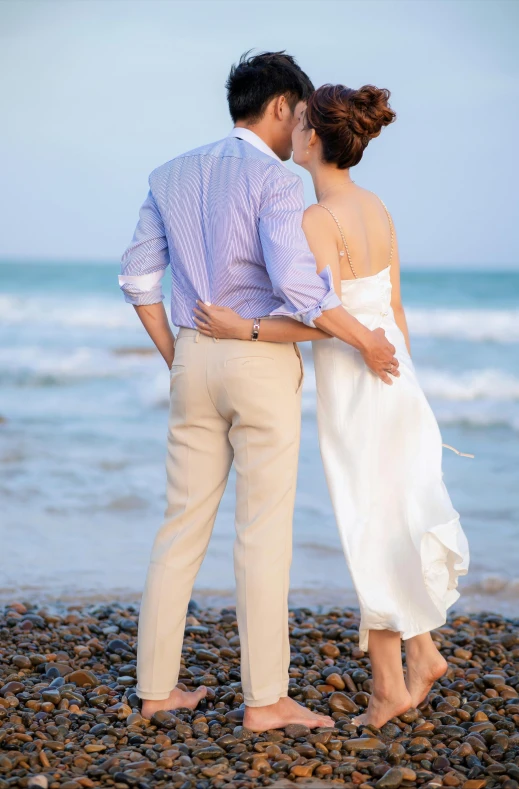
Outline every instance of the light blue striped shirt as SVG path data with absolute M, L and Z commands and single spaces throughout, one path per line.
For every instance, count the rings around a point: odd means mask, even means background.
M 153 171 L 149 179 L 149 193 L 140 211 L 140 217 L 131 243 L 123 256 L 119 283 L 126 300 L 135 305 L 153 304 L 162 301 L 161 278 L 170 263 L 172 280 L 171 318 L 174 325 L 194 328 L 193 311 L 197 299 L 233 309 L 246 319 L 271 315 L 287 315 L 311 325 L 321 312 L 342 304 L 334 291 L 330 268 L 317 275 L 315 262 L 302 229 L 304 199 L 301 179 L 289 170 L 266 144 L 250 130 L 235 128 L 227 138 L 181 155 Z

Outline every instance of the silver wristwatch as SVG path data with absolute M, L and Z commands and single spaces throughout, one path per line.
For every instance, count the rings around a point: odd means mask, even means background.
M 255 318 L 254 320 L 251 338 L 252 341 L 257 341 L 259 336 L 260 324 L 260 320 L 259 318 Z

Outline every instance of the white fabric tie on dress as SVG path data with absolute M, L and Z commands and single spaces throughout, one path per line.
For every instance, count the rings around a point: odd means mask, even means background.
M 453 446 L 443 443 L 442 446 L 452 451 L 461 457 L 465 457 L 474 459 L 474 454 L 466 453 L 460 451 L 453 447 Z

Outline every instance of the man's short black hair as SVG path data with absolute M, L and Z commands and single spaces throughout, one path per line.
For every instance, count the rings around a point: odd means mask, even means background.
M 282 95 L 286 96 L 292 111 L 299 101 L 306 101 L 315 88 L 308 77 L 300 68 L 293 57 L 283 52 L 265 52 L 251 56 L 249 51 L 241 56 L 239 63 L 232 66 L 226 85 L 229 110 L 233 121 L 244 120 L 251 122 L 257 121 L 262 117 L 269 102 L 274 98 Z

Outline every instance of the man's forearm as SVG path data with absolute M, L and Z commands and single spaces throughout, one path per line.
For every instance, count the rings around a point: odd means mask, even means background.
M 133 305 L 145 329 L 169 367 L 171 367 L 174 359 L 175 347 L 175 340 L 162 302 L 152 304 L 138 306 Z
M 356 319 L 347 312 L 344 308 L 339 306 L 331 309 L 323 311 L 320 317 L 315 319 L 314 322 L 317 327 L 328 334 L 334 336 L 361 351 L 364 351 L 369 344 L 372 332 Z

